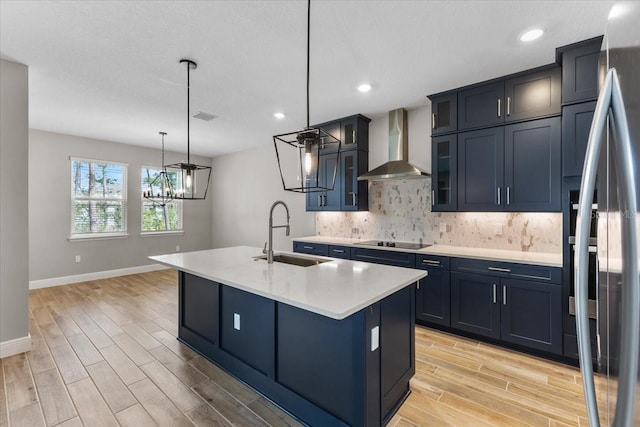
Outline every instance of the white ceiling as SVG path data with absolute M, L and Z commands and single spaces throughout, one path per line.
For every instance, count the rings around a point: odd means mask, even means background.
M 161 145 L 158 131 L 167 131 L 166 148 L 176 151 L 186 151 L 186 67 L 177 62 L 184 56 L 195 60 L 199 67 L 191 73 L 191 112 L 205 111 L 220 117 L 208 122 L 191 119 L 191 152 L 211 157 L 273 142 L 271 135 L 301 129 L 305 124 L 306 1 L 0 1 L 0 57 L 29 65 L 30 128 L 157 148 Z M 334 1 L 313 0 L 311 8 L 311 124 L 357 113 L 376 118 L 397 107 L 413 108 L 427 104 L 426 95 L 553 62 L 556 47 L 604 34 L 610 1 Z M 526 44 L 517 40 L 520 33 L 532 27 L 543 27 L 546 32 L 542 39 Z M 374 87 L 368 94 L 359 93 L 355 87 L 366 80 Z M 271 114 L 282 110 L 288 117 L 278 122 Z

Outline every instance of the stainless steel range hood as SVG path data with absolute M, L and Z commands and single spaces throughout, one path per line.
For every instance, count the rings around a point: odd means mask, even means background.
M 389 161 L 374 169 L 358 177 L 358 180 L 380 181 L 381 180 L 402 179 L 425 178 L 431 176 L 430 174 L 413 165 L 407 161 L 408 155 L 407 113 L 405 109 L 401 108 L 389 112 Z

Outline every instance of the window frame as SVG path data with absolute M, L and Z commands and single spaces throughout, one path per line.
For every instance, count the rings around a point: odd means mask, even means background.
M 128 172 L 129 164 L 122 162 L 81 157 L 69 156 L 70 164 L 70 233 L 68 239 L 69 241 L 78 240 L 125 238 L 129 236 L 127 231 L 128 209 Z M 122 197 L 118 198 L 112 197 L 102 197 L 98 199 L 87 196 L 81 196 L 79 197 L 74 194 L 73 167 L 76 161 L 81 162 L 123 166 L 122 187 Z M 79 233 L 74 233 L 75 220 L 74 209 L 76 201 L 94 201 L 96 200 L 121 203 L 122 221 L 122 231 L 114 232 L 101 232 Z
M 139 181 L 140 185 L 140 236 L 145 237 L 171 235 L 180 235 L 184 234 L 184 205 L 183 201 L 174 199 L 169 203 L 174 203 L 177 207 L 177 211 L 179 215 L 178 223 L 181 228 L 168 230 L 144 230 L 144 215 L 145 203 L 153 203 L 147 199 L 145 199 L 142 192 L 144 183 L 142 183 L 143 177 L 143 171 L 146 169 L 161 171 L 165 168 L 160 166 L 143 165 L 140 166 L 140 177 Z

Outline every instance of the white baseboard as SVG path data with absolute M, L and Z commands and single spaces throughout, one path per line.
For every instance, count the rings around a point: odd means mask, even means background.
M 0 342 L 0 358 L 5 358 L 17 354 L 29 351 L 31 350 L 31 338 L 30 334 L 27 336 L 11 340 Z
M 109 278 L 133 274 L 137 274 L 142 273 L 167 269 L 168 267 L 156 264 L 103 271 L 76 275 L 45 279 L 33 280 L 29 282 L 29 289 L 36 289 L 82 282 Z

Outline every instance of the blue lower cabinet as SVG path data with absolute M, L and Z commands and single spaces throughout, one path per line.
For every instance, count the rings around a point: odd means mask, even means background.
M 357 247 L 351 247 L 351 259 L 354 260 L 388 265 L 411 268 L 415 268 L 415 253 L 411 253 L 399 251 L 395 251 L 372 249 Z
M 343 246 L 329 245 L 328 250 L 328 255 L 329 257 L 346 259 L 350 259 L 350 248 L 348 247 Z
M 505 341 L 552 353 L 562 354 L 562 320 L 561 289 L 560 285 L 513 279 L 501 279 L 501 339 Z
M 294 241 L 293 244 L 293 250 L 294 252 L 310 254 L 312 255 L 327 256 L 329 255 L 329 246 L 326 244 L 321 244 L 304 242 Z
M 498 303 L 498 290 L 499 278 L 485 275 L 451 272 L 451 327 L 491 338 L 500 338 L 500 307 Z
M 439 325 L 449 327 L 451 322 L 450 274 L 449 269 L 450 261 L 448 257 L 417 254 L 415 262 L 415 269 L 427 270 L 428 276 L 422 279 L 420 279 L 416 287 L 416 320 L 423 323 Z

